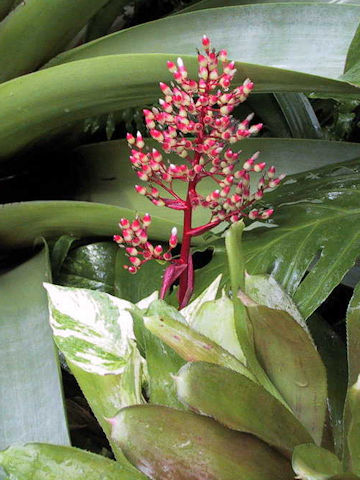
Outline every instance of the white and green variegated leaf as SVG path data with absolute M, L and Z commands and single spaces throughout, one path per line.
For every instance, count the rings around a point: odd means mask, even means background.
M 69 361 L 87 372 L 102 375 L 123 373 L 129 358 L 132 354 L 132 344 L 134 338 L 132 318 L 128 310 L 133 304 L 104 293 L 85 289 L 64 287 L 48 284 L 44 284 L 49 296 L 50 322 L 57 345 Z
M 187 306 L 181 310 L 181 314 L 186 318 L 187 323 L 191 324 L 193 320 L 197 315 L 203 304 L 210 301 L 215 300 L 221 282 L 222 274 L 219 274 L 215 279 L 200 295 Z

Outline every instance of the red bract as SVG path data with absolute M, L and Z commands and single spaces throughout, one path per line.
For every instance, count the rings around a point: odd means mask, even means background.
M 148 150 L 140 132 L 135 136 L 126 134 L 131 151 L 130 161 L 140 180 L 147 182 L 146 186 L 135 185 L 135 190 L 157 206 L 163 206 L 184 212 L 183 233 L 180 255 L 177 259 L 171 256 L 170 250 L 176 246 L 178 241 L 176 233 L 172 233 L 169 240 L 169 252 L 155 256 L 153 246 L 149 247 L 144 219 L 134 220 L 143 224 L 141 228 L 145 233 L 143 238 L 139 237 L 138 230 L 123 220 L 120 224 L 124 237 L 114 236 L 115 241 L 122 247 L 124 243 L 133 247 L 142 244 L 142 249 L 138 254 L 143 256 L 142 260 L 128 251 L 132 267 L 124 266 L 134 274 L 142 264 L 152 258 L 170 261 L 171 265 L 186 266 L 176 270 L 179 274 L 164 275 L 168 285 L 160 290 L 165 293 L 170 286 L 169 280 L 179 276 L 179 308 L 186 305 L 193 289 L 193 271 L 190 252 L 191 239 L 208 231 L 224 221 L 235 222 L 246 216 L 250 219 L 267 219 L 274 213 L 272 209 L 253 208 L 255 203 L 262 199 L 265 191 L 277 187 L 284 175 L 275 177 L 275 167 L 270 167 L 267 171 L 265 162 L 257 162 L 259 152 L 255 153 L 239 167 L 239 152 L 234 152 L 229 146 L 260 131 L 263 124 L 250 125 L 253 115 L 240 122 L 234 119 L 231 113 L 236 106 L 245 101 L 255 85 L 247 78 L 241 86 L 228 90 L 236 71 L 234 62 L 228 62 L 226 50 L 216 52 L 211 48 L 210 39 L 204 35 L 202 43 L 204 51 L 198 55 L 198 81 L 189 79 L 187 70 L 181 58 L 175 62 L 167 61 L 167 66 L 175 81 L 169 85 L 161 82 L 159 86 L 165 98 L 159 100 L 159 107 L 144 110 L 145 123 L 151 137 L 158 142 L 165 153 L 175 152 L 181 159 L 177 164 L 168 163 L 157 149 Z M 195 227 L 191 224 L 193 209 L 200 206 L 209 209 L 209 220 L 207 224 Z M 197 184 L 207 176 L 215 182 L 214 190 L 205 196 L 198 194 Z M 187 198 L 182 198 L 174 192 L 174 181 L 187 182 Z M 250 188 L 250 173 L 261 173 L 253 192 Z

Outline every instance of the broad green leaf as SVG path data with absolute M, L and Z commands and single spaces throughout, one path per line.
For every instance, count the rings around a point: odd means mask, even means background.
M 148 386 L 150 403 L 157 404 L 182 409 L 183 407 L 177 398 L 175 385 L 173 377 L 185 362 L 174 350 L 169 347 L 147 329 L 145 328 L 143 320 L 144 312 L 138 309 L 132 309 L 131 312 L 134 322 L 134 330 L 139 347 L 146 359 L 149 385 Z
M 42 285 L 43 281 L 50 281 L 51 277 L 47 248 L 43 249 L 33 257 L 0 277 L 0 361 L 1 365 L 0 376 L 1 393 L 0 398 L 0 450 L 14 443 L 32 441 L 49 442 L 67 445 L 69 441 L 62 395 L 62 390 L 57 357 L 48 323 L 48 313 L 46 295 Z
M 345 407 L 344 416 L 344 455 L 343 457 L 344 469 L 359 475 L 360 473 L 360 450 L 359 446 L 360 430 L 360 374 L 357 380 L 348 390 Z
M 14 12 L 0 25 L 0 58 L 1 64 L 0 83 L 15 77 L 35 70 L 65 47 L 97 11 L 106 4 L 108 0 L 79 0 L 70 3 L 66 0 L 53 0 L 49 2 L 45 0 L 29 0 L 21 2 Z M 27 34 L 31 28 L 31 35 Z
M 190 6 L 180 11 L 180 13 L 185 13 L 193 11 L 212 8 L 232 6 L 237 5 L 241 5 L 261 3 L 274 3 L 274 0 L 202 0 Z M 359 4 L 359 0 L 340 0 L 335 3 L 346 4 L 346 3 L 355 4 Z M 334 3 L 332 0 L 320 0 L 316 3 Z M 292 2 L 295 0 L 279 0 L 275 3 L 283 3 Z M 308 1 L 306 0 L 296 0 L 297 3 Z
M 231 353 L 235 357 L 239 359 L 242 363 L 246 364 L 246 359 L 242 350 L 237 336 L 235 323 L 233 302 L 223 293 L 220 299 L 209 301 L 204 303 L 192 320 L 191 327 L 220 345 L 223 348 Z
M 87 27 L 86 34 L 86 40 L 87 42 L 95 39 L 101 37 L 106 34 L 113 23 L 115 21 L 116 17 L 120 15 L 124 7 L 129 3 L 128 0 L 110 0 L 98 11 L 96 15 L 92 18 Z
M 322 317 L 314 313 L 307 321 L 307 325 L 327 371 L 328 397 L 328 405 L 335 449 L 335 453 L 339 456 L 341 456 L 343 444 L 343 416 L 344 406 L 347 388 L 347 358 L 345 345 L 342 340 Z
M 271 273 L 296 303 L 302 316 L 306 318 L 321 304 L 354 264 L 359 252 L 360 238 L 360 211 L 357 207 L 360 188 L 358 161 L 338 164 L 309 172 L 288 177 L 276 191 L 268 195 L 266 200 L 276 209 L 271 221 L 267 224 L 270 228 L 256 228 L 244 233 L 244 249 L 247 260 L 246 267 L 251 274 L 264 273 Z M 214 258 L 207 266 L 197 271 L 198 288 L 205 288 L 219 273 L 223 273 L 225 283 L 229 277 L 225 263 L 225 253 L 222 241 L 213 244 Z M 310 273 L 304 276 L 310 267 Z
M 176 378 L 176 382 L 179 399 L 186 405 L 196 412 L 212 417 L 220 423 L 234 430 L 251 433 L 267 443 L 281 450 L 286 456 L 290 456 L 294 447 L 302 443 L 311 442 L 311 438 L 309 434 L 292 413 L 262 387 L 236 372 L 216 365 L 200 362 L 186 364 L 179 372 Z
M 326 412 L 327 388 L 326 370 L 316 349 L 309 335 L 287 312 L 273 309 L 255 303 L 241 293 L 241 298 L 247 307 L 247 311 L 253 328 L 254 343 L 257 356 L 262 366 L 272 382 L 279 391 L 298 419 L 310 433 L 316 443 L 321 444 Z
M 243 364 L 227 351 L 211 340 L 180 321 L 176 320 L 173 315 L 170 315 L 161 310 L 161 302 L 156 303 L 157 310 L 153 307 L 150 314 L 147 311 L 144 321 L 145 326 L 155 335 L 177 352 L 178 355 L 187 361 L 203 361 L 211 363 L 215 363 L 232 369 L 254 380 L 254 376 Z
M 330 480 L 356 480 L 360 478 L 352 473 L 344 473 L 330 477 Z
M 45 138 L 62 131 L 80 120 L 132 106 L 143 106 L 156 100 L 159 95 L 158 81 L 169 81 L 171 77 L 166 68 L 166 60 L 176 60 L 176 54 L 126 54 L 102 56 L 60 65 L 55 68 L 50 68 L 0 84 L 0 105 L 3 121 L 0 133 L 0 159 L 5 159 Z M 256 83 L 256 92 L 287 91 L 319 92 L 325 94 L 348 94 L 350 98 L 358 98 L 358 89 L 342 81 L 257 65 L 243 63 L 237 65 L 238 72 L 234 80 L 234 85 L 240 84 L 247 76 Z M 184 57 L 191 77 L 196 75 L 197 63 L 194 57 Z
M 113 206 L 86 202 L 64 201 L 36 201 L 3 205 L 1 209 L 0 240 L 3 249 L 17 248 L 33 245 L 36 240 L 43 236 L 50 239 L 66 234 L 78 237 L 105 236 L 110 238 L 119 231 L 118 223 L 121 217 L 133 218 L 135 212 L 127 208 L 121 208 Z M 168 233 L 175 224 L 181 233 L 182 227 L 174 222 L 170 222 L 153 216 L 151 229 L 152 237 L 161 240 L 168 240 Z
M 121 410 L 113 420 L 112 437 L 123 449 L 126 456 L 136 467 L 153 480 L 197 480 L 201 478 L 205 480 L 265 480 L 289 480 L 291 476 L 291 469 L 287 460 L 255 437 L 225 428 L 212 419 L 191 413 L 158 406 L 135 406 Z
M 348 307 L 346 323 L 347 325 L 347 346 L 348 368 L 348 387 L 352 386 L 357 380 L 360 373 L 360 284 L 358 284 L 355 289 L 352 298 Z
M 279 68 L 332 78 L 336 78 L 342 74 L 348 48 L 357 28 L 360 11 L 360 5 L 339 5 L 323 3 L 277 3 L 233 6 L 211 10 L 200 10 L 186 14 L 171 16 L 112 34 L 62 54 L 48 64 L 52 66 L 61 63 L 105 55 L 132 53 L 173 53 L 183 55 L 192 55 L 196 47 L 200 45 L 202 32 L 208 32 L 215 47 L 219 49 L 226 48 L 232 60 Z
M 58 446 L 46 444 L 35 443 L 22 446 L 14 446 L 0 453 L 0 465 L 3 465 L 12 480 L 82 480 L 85 478 L 89 480 L 145 480 L 147 477 L 131 468 L 129 469 L 126 465 L 86 451 L 71 447 Z
M 296 447 L 293 454 L 292 462 L 292 466 L 299 479 L 304 480 L 326 480 L 337 474 L 342 473 L 342 467 L 340 461 L 334 454 L 329 451 L 312 444 L 304 444 Z
M 55 341 L 68 360 L 87 372 L 100 375 L 119 374 L 123 372 L 131 352 L 131 344 L 135 338 L 133 332 L 132 319 L 128 309 L 132 307 L 132 303 L 117 298 L 102 292 L 78 288 L 62 287 L 49 284 L 45 284 L 49 299 L 50 321 Z
M 165 218 L 170 224 L 175 221 L 176 225 L 182 223 L 181 213 L 176 212 L 169 209 L 156 207 L 146 199 L 134 191 L 134 185 L 136 178 L 128 160 L 129 154 L 128 146 L 126 140 L 119 140 L 82 146 L 77 150 L 74 160 L 79 170 L 79 190 L 84 193 L 77 194 L 76 199 L 103 203 L 136 209 L 142 212 L 146 211 L 157 217 Z M 360 157 L 360 145 L 355 143 L 306 140 L 254 138 L 239 142 L 234 148 L 243 150 L 239 159 L 243 159 L 257 151 L 261 152 L 260 160 L 275 166 L 279 172 L 284 172 L 288 175 L 305 171 L 341 161 L 355 160 Z M 200 208 L 195 210 L 194 219 L 194 225 L 208 222 L 209 215 L 206 209 Z M 212 189 L 212 182 L 202 181 L 199 185 L 199 191 L 203 194 L 208 194 Z M 182 182 L 178 182 L 177 189 L 180 195 L 185 195 L 185 188 Z M 156 144 L 151 140 L 145 140 L 150 148 Z M 171 163 L 175 160 L 176 156 L 169 156 Z
M 348 50 L 347 54 L 345 67 L 344 69 L 344 73 L 345 73 L 353 67 L 359 62 L 359 57 L 360 35 L 360 26 L 359 26 L 356 31 L 353 38 Z
M 57 283 L 64 286 L 82 288 L 86 288 L 100 291 L 114 295 L 115 289 L 115 278 L 116 258 L 120 248 L 112 241 L 107 242 L 97 242 L 75 248 L 68 254 L 63 264 Z M 130 300 L 125 297 L 120 297 L 126 300 Z

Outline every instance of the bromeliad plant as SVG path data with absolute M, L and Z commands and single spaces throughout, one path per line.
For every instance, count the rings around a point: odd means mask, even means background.
M 176 82 L 170 86 L 161 82 L 160 87 L 165 98 L 159 100 L 159 107 L 144 110 L 145 122 L 151 137 L 159 143 L 166 154 L 173 152 L 187 162 L 177 164 L 167 163 L 157 149 L 148 150 L 140 131 L 136 137 L 128 133 L 127 140 L 131 150 L 130 160 L 140 180 L 146 182 L 148 186 L 136 185 L 135 190 L 157 206 L 183 211 L 183 227 L 180 256 L 173 258 L 172 251 L 178 244 L 177 229 L 173 228 L 169 240 L 169 248 L 165 253 L 161 245 L 154 246 L 148 240 L 147 230 L 152 219 L 147 213 L 143 218 L 137 217 L 132 223 L 124 218 L 120 220 L 121 235 L 115 235 L 114 240 L 121 246 L 125 246 L 131 265 L 124 265 L 129 272 L 135 274 L 142 265 L 152 259 L 162 260 L 171 263 L 165 272 L 159 298 L 163 298 L 174 282 L 179 278 L 178 300 L 180 309 L 186 306 L 192 296 L 194 281 L 193 264 L 190 250 L 192 239 L 209 231 L 224 221 L 235 223 L 244 217 L 265 220 L 272 215 L 273 209 L 253 208 L 263 197 L 266 190 L 276 188 L 284 176 L 275 177 L 275 167 L 270 167 L 267 171 L 265 162 L 256 163 L 259 151 L 246 160 L 240 169 L 238 165 L 240 153 L 232 150 L 230 145 L 259 132 L 263 124 L 249 125 L 254 115 L 250 115 L 240 123 L 230 114 L 238 105 L 246 100 L 255 85 L 247 78 L 243 85 L 229 90 L 236 71 L 234 62 L 229 61 L 225 49 L 218 52 L 211 48 L 209 37 L 204 35 L 202 42 L 204 51 L 198 54 L 198 81 L 189 79 L 187 70 L 181 58 L 175 63 L 169 61 L 167 65 Z M 209 209 L 209 222 L 193 228 L 193 212 L 198 206 Z M 206 195 L 199 194 L 198 187 L 203 179 L 212 179 L 215 189 Z M 176 181 L 186 182 L 186 198 L 181 198 L 176 191 Z M 257 180 L 257 188 L 252 192 L 250 186 L 250 176 L 252 172 L 262 174 Z
M 179 86 L 162 86 L 165 96 L 162 110 L 145 111 L 150 134 L 161 142 L 165 151 L 174 151 L 189 161 L 183 165 L 166 165 L 158 151 L 146 152 L 143 137 L 127 137 L 133 149 L 132 162 L 142 180 L 149 182 L 149 186 L 135 188 L 156 203 L 184 211 L 184 228 L 180 256 L 171 253 L 178 243 L 177 232 L 172 231 L 167 252 L 148 242 L 147 230 L 152 220 L 147 214 L 132 221 L 121 219 L 122 235 L 114 237 L 118 244 L 126 246 L 131 265 L 127 268 L 132 273 L 150 259 L 169 261 L 159 297 L 163 296 L 179 277 L 179 311 L 154 294 L 135 305 L 107 294 L 89 290 L 45 284 L 49 297 L 50 321 L 56 341 L 110 441 L 117 462 L 76 449 L 39 444 L 10 448 L 0 454 L 0 462 L 13 480 L 61 479 L 156 480 L 289 480 L 295 476 L 307 480 L 358 478 L 360 467 L 358 452 L 359 376 L 359 290 L 355 293 L 348 317 L 349 387 L 344 417 L 342 411 L 344 400 L 329 392 L 325 367 L 307 326 L 293 301 L 270 276 L 246 274 L 241 243 L 242 217 L 266 219 L 273 213 L 270 209 L 254 208 L 254 203 L 261 199 L 265 190 L 275 187 L 280 181 L 272 167 L 262 174 L 254 193 L 250 188 L 250 172 L 264 172 L 265 164 L 256 162 L 256 155 L 245 161 L 242 169 L 236 169 L 237 155 L 225 144 L 259 130 L 260 126 L 248 127 L 249 119 L 236 126 L 230 115 L 232 108 L 246 97 L 252 86 L 249 81 L 231 92 L 217 92 L 216 87 L 228 89 L 234 69 L 223 51 L 216 55 L 209 47 L 209 40 L 204 37 L 205 55 L 199 54 L 199 83 L 188 80 L 183 64 L 169 65 Z M 231 282 L 219 292 L 220 277 L 188 305 L 193 286 L 190 246 L 192 237 L 207 231 L 224 221 L 233 223 L 225 236 Z M 199 227 L 192 227 L 192 210 L 197 206 L 211 208 L 209 223 Z M 219 186 L 204 197 L 196 191 L 197 184 L 206 177 L 213 179 Z M 176 179 L 188 183 L 186 199 L 177 196 L 173 183 Z M 216 69 L 219 58 L 224 63 L 222 74 Z

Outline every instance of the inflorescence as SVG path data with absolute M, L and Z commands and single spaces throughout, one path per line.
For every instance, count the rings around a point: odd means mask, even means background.
M 284 175 L 277 176 L 273 166 L 267 169 L 265 162 L 257 162 L 259 151 L 254 154 L 239 167 L 239 152 L 234 152 L 230 145 L 259 132 L 263 124 L 249 125 L 254 115 L 250 115 L 239 123 L 231 114 L 235 107 L 245 101 L 255 86 L 248 78 L 242 85 L 230 90 L 230 86 L 236 72 L 234 62 L 228 60 L 225 49 L 217 52 L 211 48 L 209 37 L 203 36 L 203 52 L 198 54 L 198 81 L 189 79 L 187 70 L 181 58 L 175 63 L 168 60 L 167 65 L 175 80 L 170 85 L 160 82 L 160 88 L 165 98 L 159 100 L 159 107 L 144 110 L 145 123 L 151 137 L 159 143 L 164 154 L 175 153 L 180 157 L 180 162 L 175 164 L 167 162 L 159 150 L 147 148 L 140 132 L 135 136 L 127 133 L 127 139 L 131 152 L 130 161 L 138 176 L 147 185 L 136 185 L 135 190 L 156 205 L 184 211 L 183 245 L 188 249 L 192 237 L 205 233 L 223 221 L 236 222 L 245 217 L 252 219 L 268 219 L 273 213 L 272 209 L 255 208 L 255 203 L 262 199 L 265 192 L 278 186 Z M 154 246 L 148 241 L 147 229 L 151 221 L 150 215 L 138 217 L 131 223 L 122 218 L 119 225 L 123 235 L 115 235 L 114 240 L 121 246 L 125 246 L 131 265 L 126 267 L 130 273 L 135 273 L 140 266 L 151 259 L 158 259 L 180 264 L 188 262 L 189 251 L 182 251 L 179 258 L 173 258 L 171 250 L 176 247 L 178 240 L 176 229 L 171 232 L 168 249 L 165 253 L 160 245 Z M 208 224 L 193 228 L 191 224 L 191 211 L 198 206 L 209 208 L 210 216 Z M 214 190 L 204 196 L 197 192 L 197 185 L 202 179 L 210 177 L 214 182 Z M 182 199 L 174 190 L 174 181 L 181 181 L 188 184 L 187 197 Z M 252 172 L 260 174 L 255 191 L 250 190 L 250 176 Z

